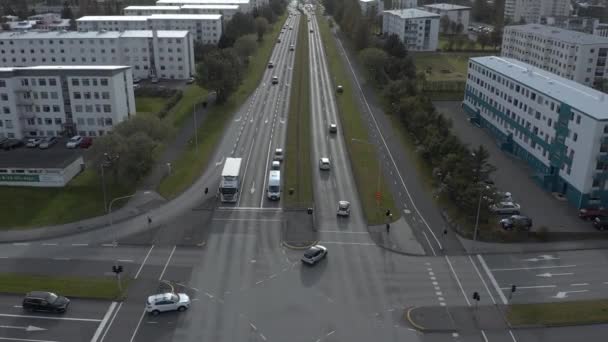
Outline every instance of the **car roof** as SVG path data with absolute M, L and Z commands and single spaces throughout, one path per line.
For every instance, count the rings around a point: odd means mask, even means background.
M 329 161 L 330 163 L 329 158 L 322 157 L 324 158 L 320 158 L 321 162 L 325 163 L 329 163 Z
M 339 201 L 339 205 L 342 206 L 348 206 L 351 204 L 347 201 Z
M 151 300 L 157 301 L 156 300 L 169 299 L 175 294 L 171 293 L 164 293 L 162 294 L 158 294 L 152 295 L 148 297 Z

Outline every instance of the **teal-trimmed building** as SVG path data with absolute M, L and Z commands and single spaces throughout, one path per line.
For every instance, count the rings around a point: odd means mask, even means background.
M 591 205 L 608 205 L 608 95 L 586 86 L 510 58 L 487 56 L 470 58 L 463 107 L 473 121 L 492 132 L 500 142 L 502 149 L 524 159 L 534 171 L 534 177 L 538 184 L 546 190 L 563 194 L 573 205 L 579 208 Z

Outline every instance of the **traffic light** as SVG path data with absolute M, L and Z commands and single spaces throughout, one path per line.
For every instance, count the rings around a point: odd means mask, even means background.
M 477 301 L 480 301 L 480 296 L 478 292 L 474 292 L 473 295 L 473 299 Z
M 117 274 L 119 274 L 123 272 L 123 266 L 121 265 L 116 265 L 112 266 L 112 271 Z
M 311 215 L 312 215 L 313 211 L 313 208 L 308 208 L 307 211 L 308 214 Z
M 516 292 L 516 285 L 512 285 L 511 290 L 512 293 Z
M 204 190 L 204 193 L 207 194 L 208 194 L 208 190 L 209 191 L 207 186 Z

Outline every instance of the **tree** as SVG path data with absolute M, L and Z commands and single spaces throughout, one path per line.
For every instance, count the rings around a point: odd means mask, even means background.
M 386 81 L 386 76 L 383 67 L 388 60 L 388 56 L 383 50 L 376 48 L 367 48 L 362 50 L 359 54 L 362 62 L 362 65 L 367 75 L 368 79 L 377 85 L 383 85 Z
M 496 49 L 502 44 L 502 32 L 503 28 L 501 27 L 494 27 L 493 31 L 490 34 L 489 41 L 492 46 Z
M 255 51 L 257 47 L 256 36 L 252 34 L 248 34 L 238 38 L 235 43 L 234 46 L 235 51 L 242 61 L 246 61 Z
M 462 34 L 464 30 L 464 27 L 462 23 L 457 23 L 455 27 L 455 33 L 458 34 Z
M 466 41 L 466 48 L 471 51 L 475 49 L 476 45 L 476 42 L 473 40 L 467 38 Z
M 168 134 L 168 128 L 166 124 L 156 116 L 144 115 L 131 116 L 128 120 L 122 122 L 114 128 L 114 133 L 119 134 L 125 137 L 129 137 L 138 133 L 143 133 L 154 141 L 161 142 Z
M 458 33 L 457 31 L 458 23 L 457 23 L 453 21 L 451 21 L 450 24 L 450 31 L 452 34 L 456 34 Z
M 450 27 L 450 20 L 448 16 L 447 15 L 443 15 L 440 19 L 440 25 L 443 33 L 446 34 L 447 34 Z
M 121 156 L 121 161 L 118 173 L 120 178 L 120 179 L 129 180 L 129 182 L 136 182 L 143 178 L 155 163 L 153 151 L 157 145 L 153 139 L 143 132 L 136 132 L 133 134 L 125 137 L 125 141 L 127 146 L 128 146 L 123 156 Z
M 489 36 L 485 33 L 481 32 L 483 33 L 479 33 L 477 37 L 477 42 L 481 45 L 481 49 L 484 50 L 486 46 L 490 44 L 490 40 Z
M 269 23 L 273 23 L 275 22 L 277 18 L 277 14 L 275 14 L 270 6 L 266 5 L 260 8 L 260 15 L 268 20 Z
M 392 34 L 385 40 L 383 48 L 390 55 L 398 58 L 402 58 L 406 57 L 407 53 L 407 49 L 397 34 Z
M 492 22 L 492 11 L 488 4 L 486 0 L 475 0 L 473 4 L 472 13 L 473 21 L 480 22 L 484 22 L 488 23 Z
M 228 98 L 237 88 L 241 80 L 241 66 L 237 54 L 230 48 L 221 50 L 213 51 L 204 57 L 202 62 L 197 65 L 197 76 L 196 80 L 199 85 L 210 90 L 216 91 L 216 103 L 224 103 Z
M 231 46 L 237 38 L 246 34 L 255 33 L 256 29 L 254 18 L 250 14 L 246 14 L 241 12 L 236 12 L 233 16 L 231 20 L 226 24 L 225 33 L 227 40 L 233 42 L 228 46 Z
M 354 45 L 356 50 L 361 50 L 369 46 L 370 37 L 371 35 L 370 31 L 370 27 L 365 21 L 360 21 L 357 25 L 356 23 L 355 34 Z
M 285 11 L 286 5 L 286 1 L 284 0 L 270 0 L 268 5 L 275 14 L 276 15 L 282 15 Z
M 263 37 L 267 30 L 269 24 L 267 19 L 262 17 L 258 17 L 256 18 L 255 19 L 255 26 L 258 38 L 258 41 L 262 41 Z
M 493 165 L 489 163 L 489 153 L 483 145 L 479 145 L 478 148 L 471 151 L 471 163 L 470 163 L 472 171 L 472 183 L 476 184 L 482 182 L 489 180 L 490 176 L 497 169 Z
M 456 50 L 461 50 L 464 45 L 466 42 L 464 37 L 458 37 L 458 38 L 454 40 L 454 46 Z

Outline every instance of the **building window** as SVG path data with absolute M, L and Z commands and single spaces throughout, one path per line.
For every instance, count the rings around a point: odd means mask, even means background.
M 46 86 L 47 83 L 46 80 L 47 79 L 41 78 L 37 80 L 39 81 L 38 82 L 39 86 Z
M 79 92 L 74 92 L 73 95 L 74 99 L 81 99 L 81 93 Z
M 575 133 L 573 135 L 573 141 L 576 142 L 578 137 L 578 135 L 579 134 Z
M 54 105 L 52 106 L 53 112 L 57 113 L 60 112 L 60 106 L 58 105 Z
M 578 124 L 580 124 L 581 120 L 581 116 L 579 115 L 577 115 L 576 122 Z
M 84 78 L 83 80 L 82 78 L 82 85 L 85 86 L 89 86 L 90 84 L 90 82 L 88 78 Z
M 110 113 L 111 111 L 111 105 L 103 105 L 103 109 L 104 113 Z
M 8 107 L 3 107 L 3 113 L 6 114 L 10 114 L 10 108 Z
M 62 123 L 62 119 L 60 118 L 55 118 L 55 124 L 60 125 Z M 51 135 L 53 134 L 48 134 Z
M 84 125 L 84 118 L 77 118 L 77 124 L 80 125 Z
M 52 125 L 53 122 L 51 118 L 45 118 L 45 120 L 44 120 L 46 125 Z
M 100 79 L 100 82 L 101 86 L 107 86 L 108 84 L 108 80 L 107 78 L 104 78 Z
M 55 86 L 57 85 L 56 80 L 57 79 L 52 78 L 54 79 L 49 79 L 49 85 L 51 86 Z
M 108 92 L 102 92 L 102 99 L 109 99 L 110 97 L 110 93 Z

